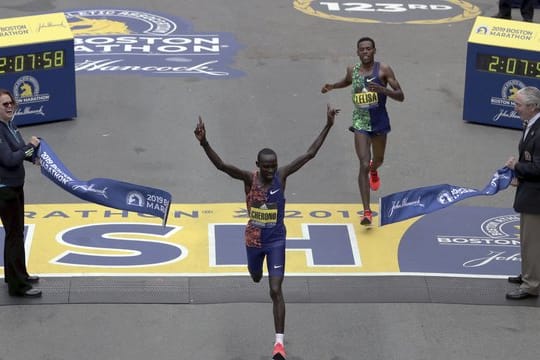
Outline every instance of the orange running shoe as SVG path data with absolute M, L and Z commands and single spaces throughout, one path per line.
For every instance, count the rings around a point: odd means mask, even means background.
M 283 344 L 278 342 L 274 346 L 272 357 L 273 360 L 286 360 L 286 353 Z
M 359 224 L 367 226 L 372 224 L 372 211 L 370 210 L 364 210 L 364 213 Z
M 376 191 L 379 189 L 380 185 L 380 178 L 377 171 L 372 169 L 372 162 L 373 164 L 372 160 L 370 163 L 369 180 L 369 184 L 372 191 Z

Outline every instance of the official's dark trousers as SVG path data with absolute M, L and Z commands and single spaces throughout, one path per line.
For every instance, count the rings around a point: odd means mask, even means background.
M 539 236 L 540 232 L 540 214 L 532 214 L 520 213 L 520 235 L 522 266 L 522 275 L 523 283 L 519 286 L 527 292 L 534 295 L 540 295 L 540 240 Z
M 8 282 L 9 293 L 21 293 L 33 287 L 27 281 L 28 275 L 25 260 L 24 235 L 24 195 L 23 186 L 18 187 L 0 187 L 0 216 L 5 233 L 4 250 L 4 270 L 5 282 Z
M 523 20 L 530 20 L 532 21 L 534 13 L 534 7 L 537 0 L 521 0 L 520 9 Z M 506 17 L 511 17 L 512 4 L 512 0 L 499 0 L 499 14 Z

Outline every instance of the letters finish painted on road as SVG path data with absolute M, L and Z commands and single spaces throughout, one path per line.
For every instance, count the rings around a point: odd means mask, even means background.
M 163 227 L 159 218 L 144 214 L 116 210 L 92 204 L 50 204 L 26 205 L 26 245 L 30 272 L 45 276 L 201 276 L 247 275 L 243 239 L 243 232 L 247 214 L 244 203 L 222 204 L 172 204 L 168 225 Z M 289 204 L 286 215 L 287 233 L 287 276 L 305 276 L 430 275 L 502 277 L 519 271 L 519 216 L 510 209 L 452 207 L 418 218 L 384 226 L 366 228 L 358 224 L 358 206 L 354 204 Z M 3 233 L 0 227 L 0 247 L 3 246 Z M 459 231 L 454 230 L 456 222 L 460 224 Z

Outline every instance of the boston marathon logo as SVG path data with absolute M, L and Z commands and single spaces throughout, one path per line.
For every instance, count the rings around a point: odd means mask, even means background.
M 211 78 L 235 77 L 243 75 L 240 71 L 227 68 L 240 46 L 229 33 L 193 33 L 191 25 L 183 20 L 136 10 L 103 9 L 66 11 L 65 14 L 75 38 L 74 45 L 76 64 L 75 68 L 77 72 L 94 73 L 136 73 L 153 76 L 193 76 Z
M 396 0 L 383 2 L 369 1 L 364 2 L 338 1 L 294 0 L 293 5 L 296 9 L 307 14 L 332 20 L 367 23 L 424 24 L 437 24 L 457 22 L 475 18 L 481 14 L 480 9 L 476 6 L 461 0 L 424 0 L 409 2 Z
M 501 119 L 509 119 L 514 120 L 521 121 L 519 116 L 514 109 L 514 99 L 518 91 L 526 86 L 523 82 L 513 79 L 504 83 L 501 89 L 501 97 L 491 97 L 491 105 L 502 106 L 509 108 L 510 109 L 499 108 L 498 113 L 494 114 L 493 121 L 498 121 Z
M 510 27 L 499 26 L 495 26 L 491 27 L 483 24 L 474 29 L 475 33 L 485 35 L 513 40 L 524 40 L 529 41 L 534 40 L 534 32 L 526 29 L 518 29 Z
M 399 245 L 399 264 L 401 272 L 478 275 L 505 276 L 510 274 L 519 273 L 521 261 L 519 231 L 519 215 L 511 209 L 507 209 L 476 207 L 450 207 L 444 210 L 426 215 L 413 224 L 405 233 Z
M 13 93 L 17 101 L 19 106 L 15 114 L 16 116 L 27 115 L 36 115 L 45 116 L 42 103 L 47 103 L 50 98 L 50 94 L 46 93 L 40 93 L 40 86 L 38 81 L 34 76 L 25 75 L 16 80 L 13 86 Z

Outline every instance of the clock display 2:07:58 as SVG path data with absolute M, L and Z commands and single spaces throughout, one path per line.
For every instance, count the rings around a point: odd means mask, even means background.
M 513 57 L 498 55 L 478 54 L 476 60 L 476 69 L 478 70 L 509 75 L 535 78 L 540 79 L 540 61 L 531 60 Z
M 46 51 L 16 55 L 0 56 L 0 75 L 5 74 L 39 70 L 58 69 L 64 67 L 65 63 L 65 54 L 64 50 L 57 50 L 53 51 Z

